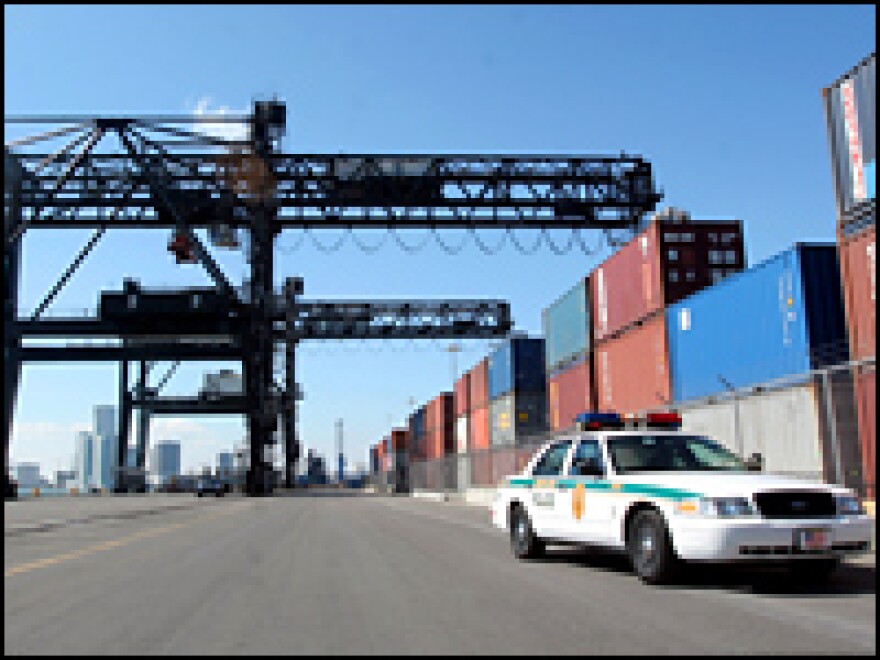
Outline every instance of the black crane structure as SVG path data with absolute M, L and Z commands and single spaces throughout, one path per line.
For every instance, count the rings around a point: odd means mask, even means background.
M 288 487 L 292 484 L 299 453 L 296 425 L 296 401 L 301 398 L 295 378 L 295 351 L 300 341 L 316 339 L 488 338 L 505 336 L 513 326 L 508 303 L 494 300 L 327 301 L 302 299 L 303 280 L 287 277 L 281 292 L 273 288 L 275 238 L 282 229 L 425 228 L 435 231 L 451 228 L 637 229 L 659 200 L 648 161 L 635 156 L 395 155 L 292 155 L 280 153 L 280 141 L 286 129 L 286 106 L 274 100 L 254 102 L 250 115 L 101 117 L 63 116 L 5 117 L 6 124 L 45 124 L 50 130 L 6 142 L 4 166 L 4 389 L 5 477 L 9 480 L 9 446 L 22 363 L 35 362 L 109 361 L 120 363 L 119 475 L 122 488 L 133 408 L 141 411 L 137 445 L 137 468 L 144 468 L 150 414 L 241 414 L 246 417 L 249 460 L 245 489 L 250 495 L 269 492 L 272 466 L 266 455 L 281 417 Z M 143 289 L 136 280 L 126 280 L 121 290 L 101 292 L 98 313 L 90 318 L 41 317 L 108 229 L 141 228 L 172 230 L 169 248 L 180 262 L 200 263 L 212 280 L 212 286 L 174 290 Z M 30 315 L 19 316 L 18 295 L 23 236 L 28 230 L 90 227 L 96 232 Z M 243 394 L 214 400 L 157 396 L 181 361 L 234 360 L 242 364 Z M 242 286 L 231 283 L 195 230 L 207 229 L 216 246 L 246 230 L 250 274 Z M 231 139 L 199 130 L 201 124 L 246 126 L 246 134 Z M 161 360 L 174 362 L 156 386 L 148 387 L 148 375 Z M 273 359 L 276 349 L 284 349 L 284 383 L 275 382 Z M 32 151 L 58 139 L 66 142 L 50 153 Z M 104 343 L 83 345 L 69 343 L 73 338 L 95 338 Z M 132 361 L 140 366 L 133 388 L 130 367 Z M 45 345 L 52 338 L 65 343 Z

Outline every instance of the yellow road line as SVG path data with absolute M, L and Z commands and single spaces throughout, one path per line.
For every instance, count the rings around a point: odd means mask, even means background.
M 5 578 L 43 568 L 86 556 L 109 550 L 113 548 L 124 546 L 136 540 L 165 533 L 191 525 L 194 521 L 190 520 L 185 522 L 172 524 L 162 527 L 147 529 L 122 538 L 105 542 L 76 551 L 19 565 L 6 570 L 4 574 Z M 245 505 L 239 504 L 226 509 L 203 516 L 200 520 L 205 520 L 228 514 Z

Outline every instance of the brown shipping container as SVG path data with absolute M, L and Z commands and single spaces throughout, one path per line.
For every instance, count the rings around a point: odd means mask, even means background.
M 840 239 L 840 260 L 849 333 L 850 352 L 853 358 L 859 360 L 876 355 L 876 224 L 856 235 Z
M 857 411 L 862 459 L 863 477 L 866 499 L 875 500 L 876 496 L 876 371 L 872 371 L 858 375 L 856 382 Z
M 457 380 L 454 385 L 454 395 L 455 413 L 456 417 L 466 415 L 470 410 L 470 384 L 471 376 L 470 372 L 467 372 Z
M 403 429 L 396 429 L 391 431 L 391 445 L 393 453 L 403 452 L 407 452 L 408 448 L 408 431 Z
M 480 407 L 484 407 L 488 405 L 489 398 L 488 393 L 488 358 L 483 358 L 471 371 L 469 399 L 470 403 L 470 412 Z
M 555 373 L 548 378 L 549 421 L 551 430 L 559 430 L 571 427 L 575 416 L 583 412 L 595 410 L 594 395 L 591 368 L 591 355 L 562 371 Z
M 590 279 L 593 331 L 594 342 L 599 342 L 616 334 L 640 320 L 744 268 L 745 260 L 742 225 L 740 221 L 673 221 L 665 219 L 653 219 L 645 230 L 607 259 L 594 271 Z
M 597 345 L 594 355 L 598 410 L 631 413 L 663 406 L 671 401 L 671 388 L 665 318 L 665 312 L 660 312 L 628 330 L 619 336 Z
M 468 448 L 470 452 L 479 452 L 488 449 L 490 445 L 489 412 L 488 404 L 471 411 L 469 427 L 469 439 Z

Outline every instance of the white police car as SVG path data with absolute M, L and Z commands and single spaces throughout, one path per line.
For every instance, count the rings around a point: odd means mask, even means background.
M 711 439 L 679 431 L 682 419 L 675 413 L 654 414 L 633 422 L 611 412 L 579 415 L 579 432 L 554 438 L 540 449 L 520 474 L 508 477 L 498 488 L 492 508 L 493 525 L 509 531 L 513 553 L 520 559 L 539 557 L 548 543 L 590 544 L 627 551 L 636 574 L 647 583 L 669 581 L 682 562 L 786 562 L 792 570 L 814 578 L 830 575 L 844 557 L 869 551 L 872 523 L 852 490 L 826 484 L 759 473 Z

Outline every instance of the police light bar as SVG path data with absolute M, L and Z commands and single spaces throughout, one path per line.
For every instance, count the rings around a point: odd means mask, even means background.
M 605 428 L 620 428 L 623 424 L 621 417 L 618 413 L 602 412 L 594 412 L 590 413 L 582 413 L 575 417 L 575 424 L 582 430 L 595 430 Z
M 682 419 L 680 414 L 675 412 L 667 412 L 665 413 L 648 413 L 646 417 L 646 422 L 648 426 L 658 426 L 679 428 L 682 424 Z

